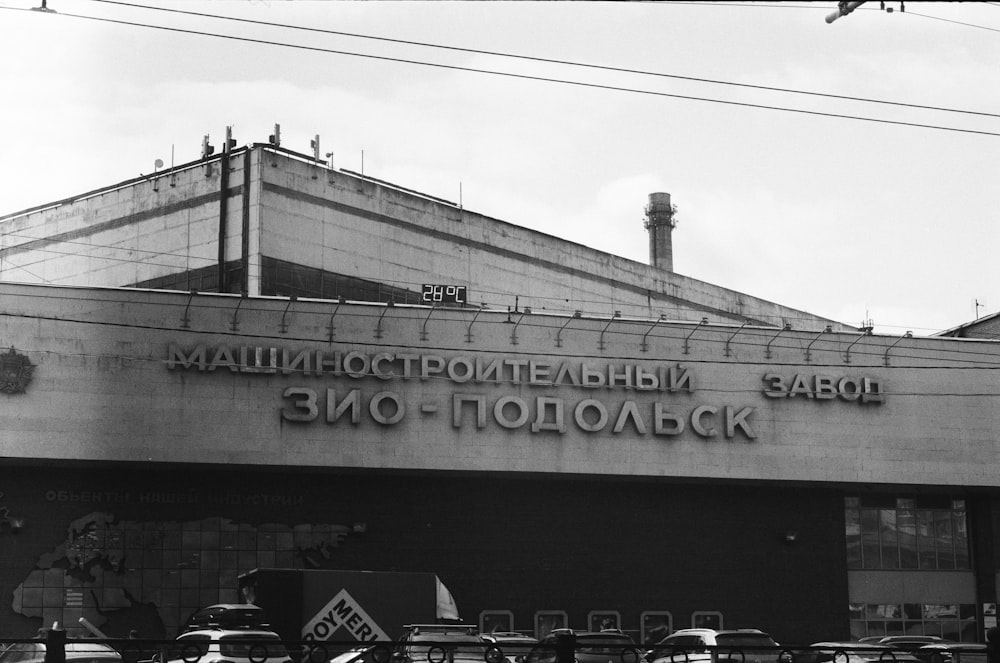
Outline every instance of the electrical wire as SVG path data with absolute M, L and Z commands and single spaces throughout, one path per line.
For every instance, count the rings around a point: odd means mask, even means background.
M 217 258 L 201 257 L 188 254 L 160 252 L 106 244 L 100 244 L 66 239 L 53 241 L 53 243 L 75 245 L 87 248 L 132 253 L 145 253 L 152 257 L 170 257 L 207 266 L 216 264 Z M 94 254 L 85 255 L 78 252 L 61 250 L 49 247 L 33 247 L 32 252 L 92 260 L 103 260 L 149 267 L 180 268 L 176 263 Z M 606 315 L 609 310 L 639 311 L 640 315 L 648 312 L 650 308 L 646 305 L 573 297 L 574 305 L 590 305 L 601 308 L 587 309 L 586 313 L 596 316 Z M 520 294 L 512 291 L 478 288 L 476 292 L 489 309 L 502 310 L 510 305 L 510 300 Z M 655 311 L 676 320 L 687 320 L 691 315 L 700 316 L 711 311 L 699 309 L 695 301 L 686 307 L 680 305 L 672 306 L 665 302 L 658 302 Z M 376 281 L 383 284 L 408 290 L 416 294 L 422 286 L 422 282 L 388 279 L 380 275 L 367 276 L 355 273 L 354 278 Z M 34 260 L 19 264 L 8 258 L 3 258 L 7 268 L 14 268 L 23 270 L 44 283 L 59 285 L 31 271 L 27 267 L 42 265 L 47 261 L 40 257 Z M 752 316 L 756 319 L 772 321 L 780 325 L 789 322 L 816 324 L 817 317 L 801 317 L 761 314 Z M 526 296 L 521 295 L 530 306 L 538 310 L 537 302 L 565 303 L 566 297 Z M 18 232 L 0 233 L 0 237 L 25 239 L 29 241 L 45 240 Z M 552 313 L 565 313 L 570 311 L 549 306 L 541 306 L 540 310 Z M 4 256 L 8 249 L 17 249 L 19 245 L 12 245 L 0 250 L 0 257 Z
M 573 80 L 430 62 L 405 58 L 401 58 L 260 39 L 130 21 L 62 12 L 55 12 L 48 15 L 160 30 L 177 33 L 218 38 L 261 45 L 275 46 L 328 54 L 362 58 L 399 64 L 406 64 L 540 82 L 566 85 L 584 88 L 646 95 L 658 97 L 713 103 L 739 107 L 858 121 L 985 136 L 1000 137 L 1000 132 L 996 132 L 855 115 L 719 99 L 579 81 Z M 11 9 L 28 12 L 33 10 L 2 7 L 0 9 Z
M 619 73 L 625 73 L 760 90 L 886 105 L 916 109 L 965 114 L 996 118 L 1000 118 L 1000 114 L 892 101 L 787 88 L 759 85 L 620 67 L 609 66 L 486 50 L 375 36 L 356 33 L 301 26 L 171 8 L 155 7 L 116 0 L 88 0 L 92 2 L 223 20 L 258 25 L 401 44 L 406 45 L 537 62 L 570 66 Z
M 920 355 L 896 345 L 873 347 L 855 344 L 850 352 L 853 357 L 868 357 L 872 365 L 859 363 L 771 359 L 737 360 L 700 359 L 683 355 L 684 364 L 722 365 L 749 364 L 762 366 L 819 369 L 848 367 L 885 370 L 964 370 L 975 369 L 1000 370 L 1000 352 L 990 341 L 972 342 L 966 339 L 940 338 L 913 341 L 930 348 Z M 801 332 L 791 332 L 797 337 L 785 336 L 774 342 L 778 330 L 767 330 L 769 338 L 765 344 L 760 327 L 732 341 L 723 340 L 723 336 L 730 337 L 728 330 L 725 334 L 693 338 L 692 324 L 674 321 L 657 325 L 655 334 L 635 329 L 641 324 L 644 329 L 651 321 L 622 320 L 608 336 L 646 336 L 649 344 L 678 343 L 683 338 L 693 344 L 708 345 L 718 348 L 725 345 L 746 347 L 758 352 L 764 348 L 782 354 L 803 352 Z M 67 316 L 32 315 L 12 312 L 0 312 L 0 317 L 23 318 L 143 330 L 154 330 L 263 340 L 272 344 L 279 339 L 277 335 L 219 329 L 178 329 L 156 324 L 75 319 Z M 599 358 L 603 361 L 675 361 L 682 358 L 677 352 L 664 354 L 662 350 L 640 355 L 606 353 Z M 515 328 L 543 330 L 539 337 L 551 340 L 552 325 L 543 325 L 535 314 L 522 314 Z M 115 303 L 97 296 L 68 298 L 64 295 L 47 293 L 42 285 L 42 292 L 33 295 L 33 299 L 88 300 L 112 308 Z M 362 305 L 352 316 L 382 322 L 387 305 Z M 216 304 L 191 304 L 189 299 L 161 305 L 186 310 L 207 309 L 214 312 L 223 310 Z M 255 301 L 270 301 L 239 298 L 241 311 L 275 315 L 275 310 L 253 306 Z M 495 324 L 510 328 L 511 324 L 502 310 L 491 311 L 492 317 L 479 320 L 483 324 Z M 287 335 L 279 337 L 282 342 L 329 343 L 329 338 Z M 519 350 L 518 356 L 550 358 L 558 353 L 554 350 Z M 819 347 L 812 351 L 818 356 L 831 352 L 840 357 L 844 348 L 842 342 L 837 348 Z M 437 351 L 455 353 L 455 346 L 421 346 L 424 352 Z M 889 349 L 893 361 L 921 362 L 919 365 L 884 365 Z M 309 315 L 323 319 L 329 315 L 329 311 L 306 312 L 299 310 L 296 315 Z M 366 346 L 393 348 L 400 344 L 364 342 Z M 477 348 L 476 353 L 505 355 L 505 351 Z M 473 309 L 448 309 L 468 317 Z M 872 341 L 886 341 L 889 337 L 872 334 Z M 928 363 L 927 353 L 933 353 L 937 362 Z M 557 356 L 581 357 L 578 351 Z M 964 395 L 957 392 L 938 392 L 943 395 Z M 719 330 L 716 326 L 704 328 L 717 334 Z M 407 322 L 417 323 L 419 319 L 410 317 Z M 592 318 L 589 323 L 606 321 Z M 466 326 L 464 317 L 460 324 Z

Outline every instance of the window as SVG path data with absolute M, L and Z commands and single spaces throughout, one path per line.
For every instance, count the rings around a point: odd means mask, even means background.
M 853 603 L 849 605 L 851 635 L 853 639 L 869 636 L 935 636 L 959 642 L 977 642 L 976 610 L 974 604 L 869 604 Z
M 567 613 L 563 611 L 537 611 L 534 616 L 535 630 L 535 634 L 536 638 L 541 639 L 548 635 L 554 629 L 567 627 L 568 623 Z
M 863 498 L 851 497 L 845 498 L 845 531 L 847 543 L 847 563 L 849 569 L 908 569 L 931 570 L 970 569 L 970 564 L 965 501 L 961 499 L 921 498 L 898 498 L 893 501 L 881 496 Z
M 666 611 L 644 611 L 641 616 L 641 631 L 640 635 L 642 644 L 654 644 L 659 642 L 665 637 L 673 632 L 672 617 L 671 613 Z
M 598 631 L 612 629 L 621 629 L 621 624 L 620 613 L 616 611 L 591 611 L 588 615 L 588 630 L 593 631 Z
M 508 610 L 485 610 L 480 612 L 479 621 L 480 632 L 486 634 L 494 632 L 509 632 L 514 631 L 513 624 L 513 613 Z
M 691 624 L 691 628 L 703 628 L 719 630 L 723 628 L 723 620 L 722 613 L 717 611 L 696 611 L 692 613 Z

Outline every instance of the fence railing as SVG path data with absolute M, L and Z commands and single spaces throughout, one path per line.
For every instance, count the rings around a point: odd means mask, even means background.
M 491 642 L 458 644 L 448 640 L 422 642 L 417 649 L 396 641 L 288 641 L 232 636 L 223 639 L 190 641 L 131 638 L 67 638 L 66 631 L 51 629 L 35 638 L 7 639 L 0 643 L 0 663 L 999 663 L 982 643 L 957 643 L 909 651 L 883 646 L 849 642 L 812 645 L 754 646 L 708 646 L 696 648 L 670 646 L 601 644 L 600 649 L 585 643 L 579 646 L 571 634 L 556 639 L 555 644 L 529 646 L 521 643 L 510 646 Z

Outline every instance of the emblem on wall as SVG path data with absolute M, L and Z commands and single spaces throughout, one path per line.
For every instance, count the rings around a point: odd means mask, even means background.
M 10 351 L 0 355 L 0 392 L 11 394 L 24 393 L 33 376 L 34 366 L 27 356 L 16 353 L 12 346 Z

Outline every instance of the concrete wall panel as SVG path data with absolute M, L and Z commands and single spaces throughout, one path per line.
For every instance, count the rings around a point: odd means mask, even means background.
M 0 455 L 21 458 L 91 458 L 164 462 L 477 471 L 501 470 L 603 475 L 972 486 L 997 486 L 1000 468 L 995 446 L 1000 428 L 990 367 L 1000 351 L 994 344 L 960 339 L 905 339 L 871 336 L 846 364 L 843 351 L 856 335 L 787 332 L 777 343 L 774 330 L 556 316 L 417 307 L 346 304 L 337 309 L 335 342 L 328 342 L 329 304 L 317 301 L 297 300 L 286 334 L 278 331 L 288 300 L 2 284 L 4 315 L 0 320 L 0 339 L 36 366 L 27 392 L 2 395 L 8 406 L 0 417 Z M 255 372 L 258 348 L 267 371 L 273 347 L 281 367 L 301 352 L 354 358 L 340 368 L 369 373 L 362 377 L 294 371 Z M 638 374 L 665 376 L 689 376 L 689 388 L 674 392 L 640 388 Z M 497 361 L 504 368 L 501 382 L 472 380 L 468 370 Z M 327 389 L 335 407 L 357 390 L 358 408 L 327 421 Z M 206 350 L 203 366 L 166 368 L 171 356 L 190 359 L 198 346 Z M 313 393 L 317 415 L 306 422 L 294 420 L 307 409 L 296 404 Z M 845 379 L 847 399 L 816 387 L 818 375 L 829 386 Z M 875 384 L 866 403 L 852 395 L 866 379 Z M 371 360 L 378 358 L 394 375 L 371 375 Z M 773 398 L 775 379 L 797 394 Z M 420 376 L 422 362 L 432 369 L 439 360 L 452 367 Z M 598 377 L 607 384 L 588 388 L 580 384 Z M 669 414 L 657 425 L 656 404 Z M 396 402 L 404 404 L 404 415 L 395 422 Z M 809 345 L 811 362 L 803 362 L 802 345 Z M 895 351 L 885 367 L 885 351 Z

